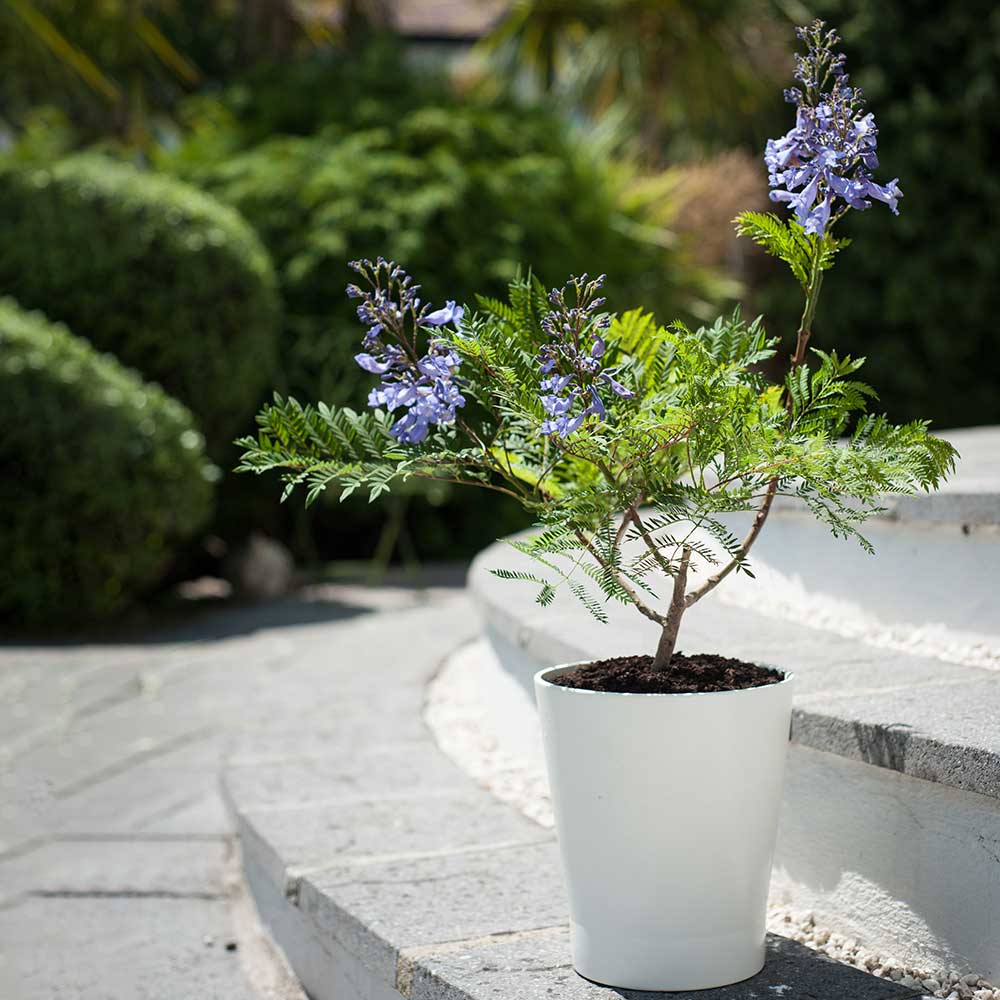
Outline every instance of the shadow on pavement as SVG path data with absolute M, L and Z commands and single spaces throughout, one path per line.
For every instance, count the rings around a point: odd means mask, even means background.
M 365 614 L 420 606 L 443 592 L 464 588 L 467 568 L 464 564 L 426 566 L 417 577 L 404 571 L 392 571 L 375 583 L 367 582 L 360 573 L 332 581 L 308 583 L 287 596 L 270 600 L 249 601 L 236 598 L 172 599 L 132 619 L 105 628 L 54 635 L 25 634 L 0 636 L 0 648 L 61 648 L 83 644 L 110 645 L 152 645 L 221 640 L 260 631 L 340 621 Z

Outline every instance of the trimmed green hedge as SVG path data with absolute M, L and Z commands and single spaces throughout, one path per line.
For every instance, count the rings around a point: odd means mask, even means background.
M 192 536 L 210 515 L 216 469 L 205 458 L 202 439 L 187 408 L 63 327 L 47 322 L 40 314 L 24 312 L 10 299 L 0 299 L 0 396 L 4 415 L 0 434 L 0 617 L 23 627 L 86 623 L 111 615 L 156 582 L 169 563 L 176 544 Z
M 274 274 L 267 254 L 248 224 L 234 210 L 172 178 L 148 174 L 96 155 L 73 156 L 47 169 L 6 166 L 0 170 L 0 288 L 27 307 L 39 309 L 155 381 L 195 411 L 213 453 L 217 453 L 248 425 L 263 390 L 272 382 L 279 308 Z

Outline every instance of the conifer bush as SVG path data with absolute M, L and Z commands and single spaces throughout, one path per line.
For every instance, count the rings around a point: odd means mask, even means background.
M 0 242 L 0 287 L 24 306 L 43 310 L 50 318 L 67 323 L 75 332 L 161 385 L 193 410 L 213 451 L 219 452 L 247 422 L 272 371 L 279 308 L 272 265 L 252 229 L 233 209 L 175 179 L 145 173 L 93 154 L 73 156 L 47 168 L 8 166 L 0 168 L 0 214 L 4 221 Z
M 55 624 L 89 623 L 116 613 L 160 578 L 177 544 L 193 535 L 210 514 L 216 468 L 205 458 L 202 438 L 187 408 L 62 326 L 19 308 L 11 299 L 0 299 L 0 392 L 5 418 L 0 429 L 0 618 L 18 626 L 49 628 Z

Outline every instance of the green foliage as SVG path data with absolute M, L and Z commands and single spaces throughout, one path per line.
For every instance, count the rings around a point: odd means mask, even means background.
M 52 318 L 69 323 L 74 331 L 159 383 L 195 411 L 212 450 L 218 453 L 245 424 L 272 374 L 278 308 L 274 276 L 267 255 L 250 228 L 232 209 L 174 179 L 146 174 L 95 155 L 71 157 L 48 169 L 10 165 L 0 167 L 0 213 L 5 221 L 0 242 L 0 287 L 28 307 L 44 309 Z
M 446 479 L 511 495 L 536 519 L 541 531 L 511 544 L 540 564 L 538 573 L 502 571 L 498 575 L 535 584 L 544 606 L 564 584 L 596 618 L 606 619 L 602 600 L 629 602 L 663 625 L 651 574 L 685 575 L 690 559 L 748 573 L 747 545 L 732 535 L 722 515 L 768 508 L 774 496 L 796 497 L 838 536 L 853 536 L 869 548 L 857 526 L 880 508 L 881 496 L 934 488 L 953 466 L 954 449 L 929 435 L 925 422 L 898 426 L 864 413 L 874 391 L 853 377 L 864 362 L 814 350 L 815 363 L 796 366 L 783 385 L 770 385 L 758 369 L 774 354 L 776 344 L 758 320 L 747 324 L 739 312 L 693 331 L 680 322 L 665 328 L 637 310 L 613 319 L 605 333 L 606 351 L 601 360 L 635 396 L 607 398 L 607 420 L 591 417 L 568 437 L 541 434 L 541 377 L 536 360 L 548 337 L 538 321 L 547 306 L 538 281 L 522 278 L 512 285 L 508 303 L 481 298 L 479 312 L 464 319 L 461 332 L 438 331 L 461 357 L 462 391 L 476 402 L 456 424 L 437 428 L 422 445 L 403 446 L 388 433 L 392 420 L 378 411 L 361 415 L 324 406 L 315 410 L 281 398 L 259 416 L 259 437 L 243 439 L 245 470 L 281 472 L 288 493 L 305 483 L 310 499 L 327 486 L 340 484 L 347 493 L 364 486 L 373 497 L 412 477 Z M 845 442 L 839 437 L 854 420 L 857 428 Z
M 837 253 L 851 242 L 846 239 L 835 239 L 828 234 L 819 239 L 809 236 L 798 222 L 792 219 L 783 220 L 774 214 L 748 211 L 740 214 L 735 221 L 738 235 L 749 237 L 769 254 L 785 262 L 802 288 L 807 290 L 812 280 L 814 265 L 820 272 L 831 269 Z
M 448 83 L 440 68 L 425 59 L 415 71 L 404 44 L 392 34 L 365 31 L 364 36 L 320 57 L 265 63 L 256 67 L 227 89 L 223 108 L 238 127 L 237 134 L 213 127 L 212 120 L 222 109 L 215 102 L 190 102 L 184 115 L 199 140 L 198 144 L 181 151 L 182 158 L 190 152 L 197 155 L 200 144 L 237 139 L 241 148 L 247 148 L 276 135 L 312 136 L 332 125 L 346 133 L 381 127 L 394 118 L 451 98 Z
M 937 426 L 965 426 L 1000 422 L 1000 399 L 993 374 L 1000 351 L 1000 245 L 992 235 L 1000 210 L 1000 173 L 996 169 L 996 124 L 1000 117 L 1000 75 L 997 71 L 1000 23 L 994 3 L 978 2 L 934 5 L 898 0 L 814 0 L 809 11 L 839 26 L 854 83 L 862 87 L 879 126 L 879 154 L 885 179 L 898 176 L 904 194 L 898 219 L 879 206 L 863 213 L 853 212 L 837 227 L 854 238 L 852 250 L 827 278 L 816 336 L 821 345 L 835 342 L 842 351 L 868 356 L 867 371 L 888 410 L 903 420 L 929 416 Z M 798 305 L 788 301 L 787 314 L 794 317 Z
M 224 0 L 173 0 L 153 3 L 128 0 L 5 0 L 0 5 L 0 62 L 5 67 L 0 82 L 0 118 L 19 127 L 37 106 L 56 107 L 85 142 L 114 137 L 135 148 L 151 145 L 155 135 L 171 127 L 170 118 L 182 96 L 193 88 L 243 73 L 255 60 L 287 59 L 294 51 L 313 50 L 321 39 L 329 40 L 328 13 L 311 4 L 267 3 L 261 6 Z
M 545 283 L 560 282 L 568 271 L 599 268 L 613 277 L 621 302 L 641 303 L 666 314 L 703 315 L 725 291 L 720 281 L 693 267 L 660 226 L 648 222 L 657 195 L 552 112 L 470 94 L 459 95 L 422 65 L 415 70 L 395 45 L 380 39 L 352 54 L 259 70 L 225 93 L 224 103 L 201 100 L 188 108 L 189 138 L 175 152 L 161 154 L 156 165 L 203 188 L 237 208 L 256 228 L 275 262 L 286 312 L 276 387 L 283 396 L 363 409 L 371 382 L 352 362 L 361 336 L 353 306 L 344 294 L 348 260 L 381 252 L 419 264 L 425 298 L 441 305 L 447 298 L 473 302 L 477 293 L 501 298 L 521 265 L 530 262 Z M 496 536 L 525 526 L 523 513 L 499 496 L 467 496 L 444 483 L 433 483 L 434 494 L 443 505 L 431 511 L 424 502 L 412 504 L 406 524 L 422 557 L 452 558 L 473 553 Z M 303 556 L 369 555 L 383 523 L 378 510 L 356 505 L 331 512 L 325 504 L 284 515 L 299 520 L 295 533 L 283 532 Z M 407 489 L 423 492 L 422 480 L 410 480 Z M 265 516 L 273 500 L 258 505 Z
M 259 439 L 245 438 L 238 443 L 247 450 L 260 446 L 260 450 L 245 457 L 241 471 L 265 472 L 277 466 L 288 468 L 299 465 L 304 471 L 288 480 L 283 498 L 287 498 L 295 486 L 306 481 L 309 487 L 307 502 L 312 503 L 329 482 L 338 481 L 345 486 L 339 499 L 344 500 L 363 484 L 370 487 L 369 502 L 387 490 L 386 472 L 391 470 L 392 478 L 405 478 L 407 456 L 395 443 L 388 433 L 389 424 L 381 413 L 358 413 L 348 409 L 332 409 L 322 402 L 315 408 L 301 405 L 294 399 L 285 399 L 276 394 L 272 405 L 265 406 L 258 419 L 260 427 Z M 383 460 L 386 455 L 397 463 L 387 467 Z
M 115 613 L 156 583 L 169 564 L 174 547 L 194 534 L 211 512 L 212 482 L 219 472 L 204 459 L 203 440 L 186 408 L 107 355 L 100 355 L 84 340 L 5 299 L 0 301 L 0 393 L 5 415 L 0 436 L 0 509 L 4 511 L 0 524 L 0 616 L 16 625 L 48 628 L 65 623 L 87 624 Z
M 158 165 L 204 188 L 235 207 L 255 226 L 276 263 L 287 313 L 278 387 L 283 394 L 357 407 L 364 405 L 369 380 L 350 362 L 358 343 L 356 316 L 342 289 L 349 276 L 344 261 L 380 252 L 400 260 L 419 262 L 428 301 L 473 300 L 476 293 L 497 297 L 528 261 L 544 283 L 553 284 L 570 272 L 596 268 L 607 273 L 622 298 L 668 314 L 690 314 L 718 295 L 721 285 L 691 266 L 681 251 L 662 247 L 664 233 L 645 222 L 643 202 L 634 195 L 629 171 L 614 165 L 551 112 L 506 101 L 455 95 L 431 74 L 410 70 L 396 47 L 382 43 L 362 49 L 356 57 L 300 65 L 282 74 L 262 72 L 228 94 L 228 114 L 202 106 L 192 116 L 193 137 L 172 154 L 162 156 Z
M 758 0 L 605 0 L 523 0 L 506 6 L 505 14 L 483 46 L 498 70 L 521 87 L 532 77 L 537 87 L 598 120 L 603 116 L 625 118 L 625 128 L 646 155 L 658 158 L 665 149 L 689 155 L 750 141 L 770 94 L 777 63 L 768 50 L 780 35 L 774 5 Z

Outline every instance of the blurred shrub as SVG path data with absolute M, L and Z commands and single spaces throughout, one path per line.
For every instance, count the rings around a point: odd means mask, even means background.
M 810 8 L 841 30 L 853 79 L 863 88 L 879 127 L 880 178 L 898 177 L 904 194 L 898 219 L 879 205 L 864 213 L 851 213 L 842 233 L 855 239 L 826 280 L 817 317 L 817 344 L 867 356 L 866 374 L 895 420 L 929 417 L 940 427 L 1000 422 L 1000 399 L 996 385 L 997 358 L 1000 353 L 1000 245 L 994 235 L 1000 212 L 1000 175 L 995 168 L 997 123 L 1000 119 L 1000 7 L 982 1 L 944 5 L 900 0 L 817 0 Z
M 177 149 L 161 155 L 157 164 L 232 204 L 254 225 L 276 263 L 286 312 L 277 387 L 304 400 L 364 406 L 372 380 L 352 362 L 362 335 L 352 304 L 344 294 L 350 259 L 382 253 L 403 263 L 423 286 L 422 297 L 440 305 L 447 299 L 470 301 L 477 291 L 501 295 L 519 267 L 531 267 L 548 284 L 562 283 L 569 274 L 608 272 L 613 307 L 643 304 L 667 318 L 704 311 L 725 288 L 709 270 L 696 266 L 669 228 L 669 182 L 641 177 L 611 159 L 551 110 L 523 107 L 506 98 L 458 94 L 428 68 L 411 69 L 397 46 L 382 39 L 336 59 L 312 60 L 258 71 L 219 101 L 198 100 L 187 107 L 188 139 Z M 250 520 L 288 538 L 302 557 L 370 556 L 387 517 L 384 506 L 359 503 L 333 512 L 314 508 L 309 517 L 284 507 L 279 516 L 298 521 L 284 526 L 264 519 L 276 506 L 272 489 L 249 506 L 251 486 L 240 483 L 241 496 L 223 496 L 229 524 Z M 435 485 L 432 503 L 411 503 L 400 538 L 426 559 L 470 554 L 502 532 L 520 527 L 524 516 L 515 507 L 489 497 L 451 496 Z
M 316 56 L 261 64 L 227 89 L 223 104 L 239 125 L 240 143 L 249 146 L 275 135 L 313 135 L 327 125 L 335 124 L 346 133 L 384 125 L 391 119 L 428 105 L 460 102 L 443 72 L 428 61 L 412 66 L 402 45 L 394 35 L 366 32 L 345 45 Z M 199 107 L 197 99 L 187 104 L 188 111 Z
M 0 301 L 0 392 L 5 416 L 0 431 L 0 552 L 0 617 L 21 625 L 41 627 L 106 618 L 155 583 L 169 564 L 174 546 L 194 533 L 210 514 L 214 468 L 204 457 L 203 440 L 188 409 L 67 330 L 4 299 Z
M 769 113 L 773 95 L 779 94 L 787 56 L 783 43 L 783 11 L 792 5 L 762 0 L 522 0 L 500 6 L 504 13 L 483 46 L 493 70 L 521 87 L 533 83 L 535 89 L 582 111 L 590 119 L 622 118 L 623 138 L 654 162 L 725 150 L 748 141 Z
M 606 272 L 620 304 L 642 303 L 667 318 L 690 311 L 709 282 L 673 243 L 673 234 L 652 222 L 647 202 L 662 199 L 662 191 L 635 184 L 637 178 L 573 136 L 564 121 L 548 112 L 503 101 L 457 100 L 442 87 L 432 91 L 426 79 L 410 87 L 397 59 L 379 88 L 361 99 L 357 86 L 341 88 L 308 75 L 311 93 L 323 94 L 321 110 L 296 97 L 305 70 L 291 76 L 289 98 L 240 99 L 239 107 L 260 108 L 270 122 L 300 130 L 313 123 L 321 129 L 315 135 L 279 135 L 257 143 L 258 124 L 208 129 L 161 163 L 233 205 L 254 224 L 277 265 L 287 313 L 287 337 L 281 349 L 282 389 L 305 399 L 363 405 L 370 379 L 352 363 L 360 332 L 351 303 L 344 297 L 348 259 L 382 253 L 401 261 L 422 283 L 425 300 L 470 300 L 476 291 L 500 295 L 520 266 L 530 266 L 546 283 L 562 282 L 571 272 Z M 358 73 L 365 80 L 374 72 L 366 57 L 359 57 Z M 338 82 L 347 71 L 341 63 L 331 70 Z
M 262 2 L 222 0 L 6 0 L 0 7 L 0 117 L 19 128 L 37 105 L 58 106 L 85 143 L 114 136 L 134 147 L 148 148 L 155 134 L 168 127 L 177 100 L 193 89 L 233 75 L 255 61 L 287 58 L 295 51 L 312 51 L 329 34 L 330 5 L 268 0 Z
M 71 157 L 48 169 L 8 164 L 0 169 L 0 287 L 27 307 L 43 309 L 51 318 L 69 323 L 75 332 L 161 384 L 196 413 L 213 452 L 218 454 L 241 429 L 247 427 L 264 386 L 272 379 L 278 309 L 274 274 L 267 255 L 251 228 L 232 209 L 174 179 L 142 173 L 126 165 L 93 155 Z
M 742 211 L 768 211 L 773 207 L 768 200 L 767 176 L 760 159 L 739 148 L 679 166 L 673 172 L 676 178 L 673 196 L 675 203 L 674 224 L 678 232 L 688 239 L 695 260 L 707 266 L 724 267 L 733 273 L 741 273 L 748 242 L 737 237 L 733 219 Z

